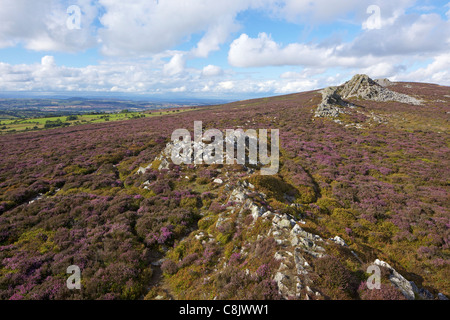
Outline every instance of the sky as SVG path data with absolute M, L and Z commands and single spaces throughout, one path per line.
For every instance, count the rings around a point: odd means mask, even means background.
M 107 96 L 116 94 L 161 98 L 177 97 L 239 99 L 277 95 L 306 91 L 340 84 L 350 79 L 354 74 L 363 73 L 373 78 L 388 78 L 393 81 L 412 81 L 450 85 L 450 1 L 378 0 L 316 0 L 129 0 L 0 0 L 0 93 L 9 93 L 19 97 L 29 93 L 52 95 L 65 94 L 76 96 L 95 94 Z

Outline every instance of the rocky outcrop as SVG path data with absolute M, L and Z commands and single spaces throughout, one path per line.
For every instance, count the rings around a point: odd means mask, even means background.
M 373 80 L 366 75 L 355 75 L 351 80 L 340 86 L 335 86 L 326 88 L 321 91 L 322 95 L 322 100 L 315 112 L 315 117 L 325 117 L 335 119 L 341 114 L 352 113 L 352 109 L 356 109 L 356 112 L 362 113 L 357 107 L 357 106 L 349 102 L 348 99 L 353 98 L 383 102 L 393 101 L 415 105 L 420 105 L 421 101 L 408 95 L 395 92 L 387 88 L 387 87 L 393 84 L 387 79 Z M 370 115 L 367 116 L 372 119 Z
M 438 296 L 439 300 L 449 300 L 444 294 L 440 293 L 438 293 Z
M 346 99 L 354 97 L 366 100 L 371 100 L 380 102 L 395 101 L 408 104 L 416 105 L 420 105 L 421 101 L 408 95 L 395 92 L 388 89 L 382 86 L 372 79 L 366 75 L 355 75 L 352 79 L 340 87 L 339 93 L 342 98 Z
M 389 279 L 393 285 L 397 287 L 403 294 L 408 300 L 414 300 L 415 298 L 414 291 L 410 281 L 407 280 L 393 268 L 387 263 L 381 260 L 377 259 L 374 262 L 374 264 L 383 267 L 387 268 L 391 273 L 389 277 Z
M 346 247 L 347 247 L 347 245 L 344 240 L 340 237 L 338 236 L 334 236 L 336 237 L 329 239 L 339 245 Z
M 325 239 L 302 228 L 306 222 L 280 210 L 275 210 L 269 206 L 266 194 L 257 190 L 247 179 L 251 174 L 250 170 L 238 173 L 230 173 L 227 181 L 217 178 L 211 182 L 220 193 L 221 197 L 226 199 L 227 209 L 214 216 L 204 216 L 205 221 L 208 220 L 215 227 L 211 230 L 219 230 L 231 223 L 240 224 L 249 214 L 253 218 L 249 228 L 257 226 L 257 221 L 263 222 L 268 227 L 257 235 L 257 239 L 268 237 L 273 237 L 277 245 L 274 257 L 280 263 L 278 268 L 273 274 L 273 281 L 277 283 L 279 295 L 285 299 L 294 298 L 308 300 L 320 298 L 322 295 L 315 286 L 313 280 L 316 276 L 313 266 L 316 259 L 324 257 L 329 246 L 341 246 L 343 250 L 347 250 L 362 264 L 361 260 L 346 242 L 339 235 L 333 238 Z M 376 259 L 374 264 L 388 269 L 390 273 L 389 280 L 407 299 L 436 299 L 427 289 L 417 287 L 415 283 L 406 279 L 386 262 Z M 217 242 L 214 231 L 209 230 L 197 230 L 191 235 L 203 245 Z M 156 159 L 160 163 L 169 156 L 173 145 L 169 145 Z M 242 256 L 249 255 L 245 248 L 251 247 L 249 242 L 243 241 L 241 252 Z M 227 262 L 218 265 L 214 272 L 222 273 L 222 266 L 226 266 Z M 300 205 L 293 203 L 289 207 L 296 209 Z M 143 188 L 148 188 L 149 180 L 143 183 Z M 447 298 L 441 293 L 438 298 L 442 300 Z M 142 168 L 141 172 L 145 172 L 146 168 Z
M 374 262 L 375 266 L 376 265 L 387 268 L 390 272 L 389 280 L 394 286 L 400 290 L 405 297 L 409 300 L 415 300 L 417 296 L 419 299 L 428 300 L 433 300 L 435 299 L 433 294 L 427 290 L 423 288 L 419 288 L 413 281 L 409 281 L 406 279 L 392 267 L 388 263 L 378 259 L 377 258 Z M 448 299 L 444 295 L 440 293 L 437 297 L 441 300 Z
M 249 142 L 245 144 L 245 155 L 249 154 L 250 150 L 250 145 L 259 146 L 257 137 L 251 136 L 246 136 L 244 132 L 238 130 L 234 132 L 234 136 L 229 136 L 227 134 L 224 138 L 223 145 L 222 154 L 212 156 L 210 152 L 207 152 L 208 142 L 204 140 L 198 142 L 196 141 L 192 141 L 186 145 L 182 142 L 174 141 L 167 143 L 165 147 L 159 155 L 154 160 L 151 164 L 145 167 L 139 167 L 136 174 L 144 174 L 151 168 L 159 170 L 168 169 L 170 164 L 173 163 L 172 156 L 173 151 L 183 150 L 183 155 L 185 158 L 181 159 L 183 163 L 192 163 L 195 168 L 197 162 L 200 163 L 214 164 L 216 160 L 220 159 L 220 164 L 225 161 L 227 161 L 227 146 L 229 145 L 234 146 L 235 155 L 238 147 L 238 140 L 245 138 Z M 218 178 L 214 183 L 222 184 Z M 257 158 L 257 165 L 260 166 L 261 162 Z M 238 161 L 236 155 L 233 160 Z M 194 152 L 194 150 L 198 150 L 198 152 Z
M 375 82 L 379 85 L 383 87 L 388 87 L 394 84 L 388 79 L 386 78 L 382 78 L 380 79 L 374 79 Z
M 315 113 L 315 117 L 325 117 L 334 118 L 338 117 L 341 113 L 345 113 L 347 107 L 353 107 L 353 105 L 343 100 L 339 94 L 337 93 L 338 87 L 329 87 L 321 90 L 322 96 L 322 101 L 317 108 Z
M 319 236 L 306 232 L 300 227 L 299 222 L 289 216 L 276 214 L 272 220 L 272 227 L 268 235 L 272 235 L 282 249 L 275 254 L 275 259 L 280 260 L 280 266 L 274 278 L 278 285 L 280 295 L 285 298 L 294 297 L 310 300 L 313 296 L 321 295 L 319 292 L 314 292 L 310 287 L 313 283 L 309 276 L 312 269 L 308 262 L 306 257 L 315 258 L 319 258 L 325 255 L 325 250 L 322 246 L 323 240 Z

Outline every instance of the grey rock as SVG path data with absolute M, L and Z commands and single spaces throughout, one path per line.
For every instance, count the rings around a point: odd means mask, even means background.
M 162 159 L 160 164 L 158 168 L 158 170 L 165 170 L 169 169 L 169 166 L 170 164 L 168 160 L 164 158 L 165 159 Z
M 321 91 L 322 96 L 322 100 L 315 112 L 315 117 L 325 117 L 335 119 L 334 122 L 341 123 L 337 118 L 341 114 L 350 113 L 349 109 L 354 109 L 357 107 L 346 100 L 353 97 L 362 99 L 382 102 L 393 101 L 415 105 L 421 105 L 422 101 L 411 96 L 393 91 L 387 88 L 387 87 L 393 84 L 387 79 L 372 80 L 368 75 L 358 74 L 342 85 L 337 87 L 335 86 L 326 88 Z M 358 128 L 362 128 L 360 124 Z
M 375 82 L 379 85 L 383 87 L 388 87 L 394 84 L 388 79 L 386 78 L 382 78 L 380 79 L 374 79 Z
M 262 216 L 263 218 L 267 218 L 269 219 L 274 217 L 276 215 L 272 212 L 270 211 L 265 212 Z
M 145 174 L 146 170 L 146 168 L 140 167 L 139 168 L 137 172 L 137 174 Z
M 334 236 L 336 237 L 329 239 L 331 240 L 337 244 L 343 246 L 347 246 L 347 245 L 343 239 L 338 236 Z
M 438 293 L 438 296 L 439 300 L 449 300 L 444 294 L 440 293 Z
M 338 117 L 341 113 L 345 113 L 345 107 L 352 106 L 347 102 L 345 102 L 337 92 L 338 87 L 329 87 L 321 90 L 322 96 L 322 101 L 319 105 L 315 113 L 315 117 L 323 117 L 334 118 Z
M 297 271 L 297 274 L 301 275 L 302 274 L 304 275 L 309 273 L 308 272 L 306 269 L 309 265 L 302 255 L 300 250 L 297 247 L 294 252 L 294 259 Z
M 239 188 L 234 190 L 233 191 L 230 197 L 230 201 L 235 202 L 242 203 L 247 197 L 243 189 Z
M 384 267 L 389 269 L 391 272 L 389 279 L 391 282 L 393 284 L 399 289 L 408 300 L 414 300 L 415 298 L 413 287 L 409 281 L 407 280 L 393 268 L 387 263 L 378 259 L 376 259 L 374 263 L 376 265 Z
M 282 228 L 291 228 L 291 221 L 286 219 L 282 219 L 278 224 L 279 227 Z
M 419 290 L 419 294 L 422 299 L 429 300 L 434 300 L 434 295 L 426 289 L 422 288 Z
M 421 101 L 408 95 L 395 92 L 388 89 L 380 85 L 376 82 L 366 75 L 355 75 L 351 80 L 345 83 L 340 91 L 340 95 L 342 99 L 346 99 L 351 97 L 355 97 L 367 100 L 380 101 L 380 102 L 393 101 L 416 105 L 420 105 Z
M 274 277 L 274 281 L 278 282 L 276 283 L 281 282 L 286 279 L 286 275 L 280 272 L 277 272 Z
M 258 207 L 257 205 L 253 204 L 250 209 L 251 210 L 251 214 L 254 220 L 255 220 L 262 215 L 263 208 Z

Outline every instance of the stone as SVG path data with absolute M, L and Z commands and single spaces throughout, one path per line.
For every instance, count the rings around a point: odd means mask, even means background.
M 374 263 L 376 265 L 384 267 L 390 270 L 391 272 L 389 279 L 391 282 L 393 284 L 399 289 L 408 300 L 414 300 L 415 298 L 413 287 L 409 281 L 407 280 L 393 268 L 387 263 L 378 259 L 376 259 Z
M 292 228 L 291 233 L 299 236 L 301 236 L 300 237 L 316 241 L 323 241 L 321 237 L 317 235 L 312 234 L 305 231 L 297 224 Z
M 194 237 L 196 240 L 200 240 L 204 238 L 205 237 L 205 233 L 203 232 L 199 232 L 199 233 L 194 236 Z
M 285 270 L 289 270 L 290 269 L 285 263 L 281 263 L 279 269 L 281 271 Z
M 327 87 L 321 91 L 322 95 L 322 101 L 319 105 L 315 113 L 315 117 L 323 117 L 334 118 L 338 117 L 341 113 L 345 113 L 345 107 L 349 107 L 351 105 L 343 100 L 337 92 L 338 87 Z
M 444 294 L 440 293 L 438 293 L 438 296 L 439 300 L 449 300 Z
M 269 219 L 274 217 L 276 215 L 272 212 L 270 211 L 265 212 L 262 216 L 263 218 L 267 218 Z
M 280 272 L 277 272 L 274 277 L 274 281 L 278 282 L 276 283 L 281 282 L 286 279 L 286 275 Z
M 251 210 L 251 214 L 254 220 L 255 220 L 259 217 L 261 216 L 262 212 L 261 213 L 262 209 L 263 208 L 261 208 L 256 205 L 252 205 L 250 209 Z
M 302 275 L 308 274 L 308 272 L 305 268 L 310 266 L 301 254 L 301 251 L 296 248 L 294 252 L 294 259 L 296 266 L 298 276 L 299 275 L 304 274 Z
M 166 160 L 168 159 L 163 158 L 165 159 L 162 159 L 160 164 L 158 168 L 158 170 L 165 170 L 169 169 L 170 163 L 170 162 Z
M 302 289 L 302 284 L 299 282 L 296 283 L 296 288 L 297 292 L 300 292 Z
M 146 168 L 140 167 L 139 168 L 137 172 L 137 174 L 145 174 L 146 170 Z
M 434 295 L 426 289 L 422 288 L 419 290 L 419 294 L 422 299 L 429 300 L 434 300 Z
M 290 221 L 286 219 L 282 219 L 278 224 L 279 227 L 282 228 L 291 228 L 291 221 Z
M 245 199 L 247 199 L 247 196 L 244 191 L 240 188 L 233 190 L 230 197 L 230 201 L 234 202 L 238 202 L 240 203 L 244 202 Z
M 347 246 L 347 245 L 343 239 L 338 236 L 333 237 L 335 238 L 329 239 L 331 240 L 337 244 L 343 246 Z
M 213 182 L 217 184 L 223 184 L 223 180 L 219 178 L 216 178 L 216 180 L 215 178 Z
M 297 236 L 293 235 L 291 235 L 290 239 L 291 245 L 295 247 L 296 246 L 299 244 L 299 240 Z
M 383 79 L 374 79 L 375 82 L 379 85 L 383 87 L 387 87 L 393 85 L 393 84 L 390 80 L 386 78 L 381 78 Z
M 281 232 L 279 231 L 275 231 L 271 234 L 275 237 L 277 237 L 281 236 Z
M 31 204 L 42 199 L 43 198 L 43 194 L 41 193 L 39 193 L 39 195 L 27 203 Z

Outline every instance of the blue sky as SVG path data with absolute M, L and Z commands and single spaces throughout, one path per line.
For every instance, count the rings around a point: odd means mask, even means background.
M 130 1 L 106 0 L 0 0 L 0 92 L 23 94 L 31 92 L 55 94 L 86 95 L 90 93 L 103 94 L 124 94 L 157 98 L 184 97 L 240 99 L 251 97 L 276 95 L 311 90 L 342 83 L 356 73 L 365 73 L 374 78 L 387 77 L 394 81 L 418 81 L 450 85 L 450 5 L 449 1 L 377 0 L 364 1 L 358 0 L 337 1 L 323 0 L 230 0 L 224 1 L 202 0 L 134 0 Z

